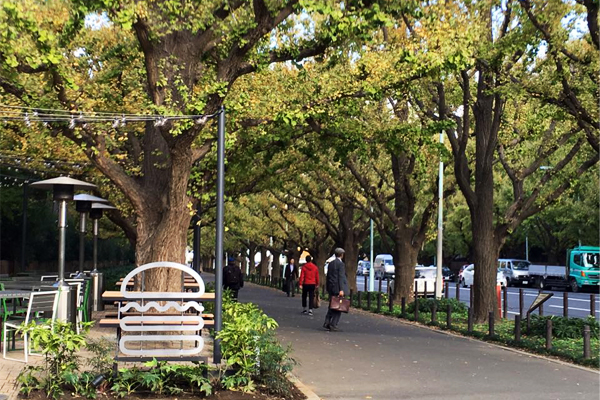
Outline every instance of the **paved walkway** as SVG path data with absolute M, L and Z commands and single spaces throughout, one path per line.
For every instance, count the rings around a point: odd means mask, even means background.
M 599 374 L 571 366 L 507 350 L 478 341 L 444 334 L 403 323 L 397 320 L 356 311 L 342 317 L 340 324 L 342 332 L 331 333 L 324 330 L 322 326 L 326 308 L 317 309 L 313 318 L 301 315 L 301 297 L 287 298 L 284 292 L 247 283 L 240 293 L 240 301 L 255 302 L 280 323 L 278 333 L 283 342 L 293 345 L 294 356 L 301 364 L 294 370 L 299 379 L 323 399 L 417 399 L 421 400 L 436 399 L 510 399 L 544 400 L 551 399 L 599 399 L 600 387 Z

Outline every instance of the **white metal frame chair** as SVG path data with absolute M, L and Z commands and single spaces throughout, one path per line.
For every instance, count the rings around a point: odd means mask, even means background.
M 40 279 L 40 281 L 45 282 L 54 282 L 58 280 L 58 275 L 42 275 Z
M 29 302 L 25 318 L 22 322 L 28 324 L 33 320 L 35 320 L 38 313 L 43 312 L 50 312 L 51 314 L 50 320 L 52 327 L 55 320 L 59 295 L 59 291 L 45 291 L 41 292 L 32 292 L 29 298 Z M 31 353 L 31 349 L 29 345 L 29 338 L 27 332 L 23 332 L 24 346 L 24 359 L 11 358 L 7 357 L 7 334 L 9 329 L 16 332 L 22 323 L 8 320 L 4 322 L 3 333 L 3 358 L 5 359 L 28 363 L 28 355 L 38 355 L 40 354 Z

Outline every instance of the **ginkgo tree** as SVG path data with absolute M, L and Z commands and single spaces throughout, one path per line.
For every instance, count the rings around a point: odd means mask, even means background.
M 292 0 L 271 2 L 242 0 L 233 2 L 209 1 L 205 2 L 81 0 L 28 0 L 17 2 L 3 2 L 0 9 L 1 36 L 0 45 L 0 88 L 22 107 L 69 110 L 76 114 L 81 111 L 110 111 L 128 114 L 177 115 L 211 115 L 230 102 L 243 103 L 243 98 L 233 99 L 228 95 L 240 77 L 265 70 L 270 64 L 291 61 L 296 62 L 320 54 L 350 38 L 366 38 L 371 25 L 381 25 L 385 16 L 375 1 L 342 3 L 331 1 Z M 135 221 L 136 263 L 141 264 L 157 260 L 183 261 L 190 216 L 188 205 L 196 200 L 187 192 L 192 167 L 210 154 L 214 141 L 214 127 L 204 119 L 192 120 L 173 121 L 166 119 L 138 124 L 127 123 L 126 119 L 114 125 L 50 123 L 48 129 L 55 135 L 62 135 L 77 145 L 101 172 L 120 190 L 131 206 Z M 153 290 L 175 289 L 180 285 L 163 270 L 146 276 L 146 286 Z M 97 23 L 88 23 L 94 15 Z

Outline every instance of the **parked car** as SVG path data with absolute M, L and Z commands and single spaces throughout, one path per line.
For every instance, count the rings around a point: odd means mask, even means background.
M 392 278 L 395 276 L 395 268 L 392 255 L 388 254 L 381 254 L 376 256 L 374 264 L 374 273 L 375 277 L 380 279 L 389 277 Z
M 357 272 L 357 276 L 368 276 L 370 271 L 371 265 L 370 261 L 362 261 L 362 260 L 358 262 Z
M 417 265 L 415 268 L 415 275 L 414 286 L 420 295 L 425 294 L 424 296 L 435 295 L 435 285 L 437 273 L 437 268 L 434 266 L 427 266 Z M 427 293 L 424 292 L 427 288 Z
M 450 270 L 451 269 L 443 265 L 442 269 L 442 273 L 445 281 L 446 280 L 451 282 L 455 282 L 457 281 L 457 277 L 455 273 Z
M 527 285 L 532 283 L 529 274 L 529 270 L 530 262 L 525 260 L 513 259 L 499 259 L 499 269 L 503 272 L 506 277 L 507 283 L 508 286 L 521 285 Z
M 474 264 L 469 264 L 465 269 L 462 274 L 461 283 L 462 287 L 472 287 L 474 280 Z M 503 272 L 498 268 L 497 271 L 497 284 L 502 286 L 506 286 L 507 284 L 506 278 Z
M 462 266 L 461 266 L 459 271 L 457 275 L 458 281 L 458 282 L 462 282 L 462 279 L 464 271 L 469 265 L 470 264 L 466 264 Z

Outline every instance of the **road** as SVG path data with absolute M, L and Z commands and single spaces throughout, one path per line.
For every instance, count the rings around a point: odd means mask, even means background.
M 567 292 L 568 300 L 568 317 L 584 318 L 590 315 L 590 293 L 575 293 Z M 544 290 L 543 293 L 553 293 L 553 297 L 548 300 L 543 306 L 543 315 L 554 315 L 563 316 L 563 291 L 556 291 Z M 508 308 L 509 318 L 519 314 L 519 288 L 515 287 L 508 287 Z M 523 288 L 524 314 L 540 292 L 537 289 Z M 468 305 L 470 304 L 470 288 L 460 288 L 459 300 Z M 600 319 L 600 296 L 595 295 L 595 317 Z M 365 277 L 362 276 L 357 276 L 357 289 L 363 292 Z M 456 298 L 456 283 L 450 283 L 449 288 L 449 297 Z M 387 281 L 382 281 L 382 291 L 387 292 Z M 379 287 L 379 281 L 377 280 L 375 286 L 376 291 Z M 533 312 L 538 314 L 538 311 Z
M 404 323 L 399 320 L 357 311 L 342 316 L 340 324 L 341 332 L 327 332 L 321 326 L 327 309 L 317 309 L 313 317 L 301 315 L 301 300 L 299 296 L 288 298 L 280 291 L 247 283 L 240 293 L 240 301 L 253 301 L 280 324 L 276 334 L 283 343 L 292 345 L 294 358 L 299 362 L 293 373 L 323 400 L 341 399 L 348 400 L 371 399 L 383 400 L 402 399 L 429 400 L 447 399 L 452 400 L 536 400 L 558 399 L 597 400 L 600 388 L 598 373 L 508 350 L 472 339 L 448 335 Z

